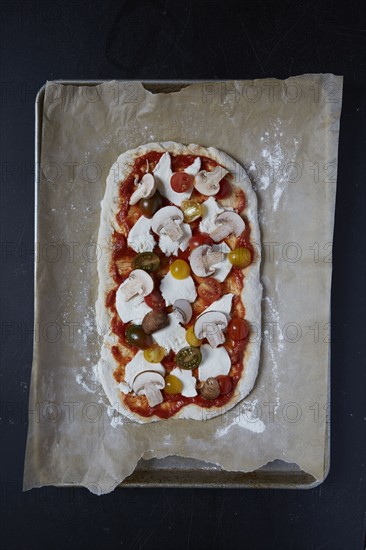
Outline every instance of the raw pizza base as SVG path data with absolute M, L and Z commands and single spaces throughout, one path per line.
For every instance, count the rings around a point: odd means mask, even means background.
M 246 199 L 246 207 L 243 213 L 250 226 L 251 234 L 251 243 L 255 245 L 256 255 L 255 261 L 247 268 L 243 270 L 245 278 L 242 299 L 245 309 L 245 318 L 251 324 L 253 336 L 249 341 L 244 354 L 244 367 L 242 376 L 237 385 L 232 399 L 222 407 L 203 408 L 195 404 L 190 404 L 181 408 L 171 419 L 183 419 L 206 420 L 225 413 L 246 397 L 253 388 L 258 372 L 261 338 L 261 308 L 262 286 L 260 282 L 260 235 L 257 208 L 257 198 L 245 170 L 227 154 L 212 147 L 206 148 L 196 144 L 185 145 L 174 142 L 163 142 L 146 144 L 121 154 L 112 167 L 107 178 L 105 195 L 101 203 L 101 217 L 98 238 L 98 270 L 99 282 L 96 306 L 96 320 L 99 334 L 103 337 L 100 359 L 97 366 L 97 371 L 100 382 L 113 408 L 127 417 L 140 423 L 148 423 L 164 419 L 157 416 L 143 417 L 133 412 L 123 402 L 123 393 L 119 390 L 117 381 L 112 376 L 118 366 L 111 352 L 112 346 L 118 344 L 118 337 L 110 331 L 112 314 L 105 304 L 105 300 L 109 291 L 116 287 L 110 272 L 110 265 L 112 249 L 112 236 L 114 231 L 121 231 L 116 219 L 119 208 L 119 196 L 120 182 L 125 180 L 133 169 L 136 159 L 150 152 L 168 152 L 174 155 L 189 154 L 211 158 L 236 175 L 234 185 L 243 189 Z M 225 207 L 225 200 L 221 202 Z

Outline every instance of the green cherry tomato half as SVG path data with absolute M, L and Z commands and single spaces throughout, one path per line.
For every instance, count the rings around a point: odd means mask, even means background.
M 138 202 L 138 206 L 143 215 L 148 218 L 152 218 L 155 213 L 162 207 L 162 198 L 159 192 L 157 190 L 154 195 L 147 199 L 142 199 Z
M 153 252 L 144 252 L 137 254 L 133 259 L 131 265 L 133 269 L 141 269 L 149 273 L 155 271 L 159 268 L 160 264 L 160 260 L 158 255 Z
M 229 323 L 227 331 L 230 338 L 235 341 L 243 340 L 248 337 L 249 332 L 249 328 L 248 324 L 244 319 L 238 318 L 233 318 Z
M 168 394 L 180 394 L 183 388 L 183 385 L 180 379 L 173 375 L 167 375 L 165 378 L 165 386 L 164 391 Z
M 200 365 L 202 358 L 201 352 L 199 348 L 191 346 L 184 348 L 180 350 L 176 356 L 175 361 L 178 366 L 183 369 L 188 370 L 192 370 L 196 368 Z
M 216 377 L 217 382 L 218 381 L 220 388 L 220 392 L 223 396 L 227 394 L 231 391 L 233 386 L 232 379 L 230 376 L 226 375 L 220 375 Z
M 127 340 L 128 344 L 132 345 L 142 350 L 149 348 L 153 345 L 153 341 L 152 337 L 144 332 L 141 325 L 130 325 L 126 331 L 125 335 Z

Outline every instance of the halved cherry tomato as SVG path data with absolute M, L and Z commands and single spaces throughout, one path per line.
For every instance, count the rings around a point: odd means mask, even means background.
M 232 389 L 233 383 L 232 384 L 232 379 L 230 376 L 226 375 L 220 375 L 216 377 L 220 387 L 220 393 L 224 395 L 228 394 Z
M 192 236 L 189 241 L 189 246 L 190 252 L 199 246 L 204 245 L 210 245 L 210 246 L 214 244 L 213 240 L 208 233 L 199 233 L 199 234 Z
M 202 343 L 202 340 L 197 338 L 195 335 L 194 330 L 194 326 L 190 326 L 186 331 L 186 335 L 185 335 L 187 343 L 191 346 L 195 347 L 199 347 Z
M 187 191 L 193 184 L 194 178 L 193 176 L 184 172 L 177 172 L 172 175 L 172 176 L 170 180 L 170 184 L 172 188 L 175 192 L 180 193 Z
M 138 206 L 143 215 L 148 218 L 152 218 L 156 211 L 162 207 L 162 198 L 159 192 L 157 190 L 152 197 L 148 198 L 144 198 L 139 201 Z
M 203 280 L 198 287 L 197 292 L 200 297 L 207 302 L 212 302 L 220 298 L 222 292 L 220 283 L 213 277 L 208 277 Z
M 249 328 L 248 323 L 244 319 L 238 318 L 233 318 L 229 323 L 227 331 L 230 338 L 236 341 L 243 340 L 248 336 L 249 332 Z
M 131 324 L 127 329 L 125 334 L 127 342 L 131 345 L 133 345 L 142 350 L 144 350 L 152 346 L 153 342 L 151 335 L 146 334 L 143 330 L 141 325 L 137 325 Z
M 168 394 L 180 394 L 183 388 L 183 385 L 180 379 L 179 380 L 176 376 L 168 374 L 165 378 L 165 386 L 164 391 Z
M 251 256 L 251 252 L 248 248 L 244 247 L 240 247 L 230 251 L 228 255 L 228 259 L 233 266 L 241 268 L 244 268 L 251 264 L 252 259 Z
M 231 190 L 231 186 L 227 179 L 223 178 L 219 183 L 220 187 L 219 191 L 216 193 L 215 198 L 219 199 L 223 199 L 227 197 L 230 194 Z
M 192 370 L 198 367 L 202 360 L 202 355 L 200 349 L 196 347 L 189 346 L 181 349 L 176 356 L 175 359 L 176 364 L 182 369 L 187 370 Z
M 160 291 L 158 290 L 153 290 L 150 294 L 144 297 L 144 300 L 147 305 L 155 311 L 159 311 L 163 310 L 166 306 L 165 300 L 164 299 Z
M 173 262 L 170 266 L 170 272 L 173 277 L 180 280 L 185 279 L 190 276 L 190 267 L 189 265 L 186 261 L 179 259 Z

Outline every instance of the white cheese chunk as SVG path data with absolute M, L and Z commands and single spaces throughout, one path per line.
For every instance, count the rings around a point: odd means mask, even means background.
M 201 161 L 199 157 L 197 157 L 191 165 L 184 169 L 184 172 L 193 176 L 194 176 L 200 171 L 201 165 Z
M 197 395 L 196 386 L 197 381 L 190 370 L 184 370 L 177 367 L 172 370 L 170 374 L 174 376 L 179 379 L 182 383 L 182 389 L 181 394 L 186 397 L 193 397 Z
M 116 306 L 117 312 L 122 322 L 126 323 L 132 321 L 140 325 L 144 317 L 148 312 L 152 311 L 150 307 L 146 304 L 143 297 L 139 295 L 133 296 L 130 300 L 126 301 L 123 291 L 124 286 L 128 283 L 128 279 L 119 286 L 116 295 Z
M 153 333 L 153 338 L 157 344 L 165 348 L 168 353 L 171 349 L 176 353 L 182 348 L 187 346 L 186 338 L 185 337 L 186 332 L 184 328 L 180 325 L 178 320 L 174 313 L 168 314 L 169 321 L 169 325 L 160 330 Z
M 159 247 L 163 253 L 167 256 L 176 255 L 178 254 L 178 249 L 184 251 L 188 248 L 188 243 L 192 235 L 191 227 L 186 223 L 182 223 L 180 226 L 183 232 L 183 235 L 180 240 L 175 242 L 171 240 L 169 236 L 164 234 L 160 235 L 159 242 Z
M 170 155 L 167 151 L 161 157 L 153 172 L 157 186 L 157 188 L 161 194 L 174 204 L 180 206 L 184 200 L 189 199 L 193 190 L 193 186 L 191 189 L 181 193 L 178 193 L 173 190 L 170 184 L 170 179 L 173 173 L 171 167 L 171 159 Z M 193 163 L 184 170 L 184 172 L 194 175 L 200 170 L 200 165 L 201 163 L 198 157 Z
M 216 201 L 214 197 L 211 197 L 205 201 L 201 205 L 203 210 L 202 219 L 199 228 L 201 232 L 210 233 L 216 229 L 215 220 L 216 216 L 220 213 L 228 210 L 232 211 L 234 209 L 230 207 L 224 208 Z
M 226 294 L 206 308 L 203 313 L 205 313 L 209 311 L 216 311 L 224 313 L 229 319 L 230 317 L 231 308 L 232 304 L 232 301 L 234 294 L 230 293 Z
M 172 305 L 178 299 L 182 299 L 186 300 L 190 302 L 194 302 L 197 296 L 196 288 L 194 282 L 193 278 L 190 276 L 185 279 L 181 280 L 176 279 L 168 272 L 161 281 L 160 286 L 160 290 L 163 296 L 167 306 Z
M 142 351 L 138 351 L 131 361 L 126 365 L 125 370 L 125 380 L 119 386 L 123 393 L 127 393 L 132 390 L 133 383 L 136 377 L 143 372 L 150 371 L 156 372 L 160 374 L 164 377 L 165 375 L 165 369 L 161 363 L 151 363 L 145 360 Z
M 141 216 L 131 229 L 129 233 L 127 242 L 130 247 L 137 253 L 146 252 L 152 252 L 156 243 L 155 239 L 151 233 L 151 220 L 144 216 Z
M 231 366 L 231 360 L 225 348 L 221 347 L 213 348 L 207 344 L 203 344 L 200 349 L 202 354 L 202 361 L 198 369 L 198 376 L 200 381 L 206 381 L 210 377 L 215 377 L 221 375 L 226 375 L 229 373 Z

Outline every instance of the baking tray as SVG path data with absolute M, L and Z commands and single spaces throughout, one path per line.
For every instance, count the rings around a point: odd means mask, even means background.
M 326 423 L 325 437 L 324 476 L 322 481 L 317 480 L 311 475 L 305 472 L 296 464 L 275 460 L 252 472 L 228 472 L 216 465 L 193 459 L 173 456 L 162 459 L 140 460 L 133 473 L 120 484 L 119 488 L 151 488 L 155 487 L 180 488 L 238 488 L 311 489 L 322 483 L 328 475 L 330 466 L 330 424 Z M 38 198 L 42 137 L 43 106 L 45 93 L 45 84 L 37 93 L 35 105 L 35 244 L 38 240 Z M 178 91 L 184 87 L 194 83 L 210 82 L 210 80 L 149 80 L 142 82 L 143 86 L 153 93 L 166 93 Z M 103 80 L 74 81 L 70 80 L 56 80 L 55 82 L 66 85 L 83 86 L 93 86 L 101 84 Z M 330 360 L 328 366 L 328 402 L 330 405 Z M 36 289 L 37 262 L 35 262 L 35 293 Z

